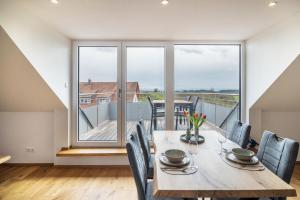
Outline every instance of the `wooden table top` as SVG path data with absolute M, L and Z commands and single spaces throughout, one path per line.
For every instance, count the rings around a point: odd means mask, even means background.
M 217 139 L 219 132 L 215 129 L 210 128 L 205 124 L 200 130 L 200 134 L 205 137 L 205 142 L 199 145 L 199 150 L 196 156 L 195 162 L 199 168 L 195 174 L 187 175 L 171 175 L 164 172 L 160 169 L 161 164 L 159 160 L 159 155 L 166 150 L 173 148 L 181 149 L 187 152 L 188 145 L 180 141 L 179 137 L 186 132 L 183 131 L 154 131 L 153 136 L 153 140 L 155 147 L 154 183 L 153 192 L 155 197 L 275 197 L 296 196 L 296 192 L 294 188 L 286 183 L 266 168 L 262 171 L 251 171 L 234 168 L 223 161 L 218 153 L 220 149 L 220 143 L 218 143 Z M 225 148 L 237 147 L 237 145 L 229 140 L 224 144 Z
M 193 102 L 192 101 L 180 100 L 174 100 L 174 103 L 177 104 L 192 104 Z M 164 104 L 165 102 L 165 100 L 153 100 L 153 103 L 156 104 Z

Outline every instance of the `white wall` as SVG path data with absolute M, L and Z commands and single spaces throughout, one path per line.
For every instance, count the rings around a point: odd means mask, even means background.
M 289 65 L 297 58 L 300 53 L 300 12 L 292 17 L 283 21 L 282 23 L 276 24 L 262 32 L 254 36 L 246 41 L 246 118 L 252 126 L 251 136 L 258 141 L 260 141 L 263 130 L 269 130 L 283 137 L 287 137 L 292 138 L 300 142 L 300 130 L 299 126 L 300 120 L 300 103 L 296 100 L 299 95 L 297 92 L 298 88 L 297 75 L 295 79 L 295 70 L 299 70 L 298 64 Z M 291 90 L 295 90 L 295 92 L 287 91 L 287 88 Z M 277 94 L 278 98 L 274 98 Z M 273 84 L 277 82 L 277 85 Z
M 11 163 L 53 163 L 54 156 L 53 151 L 54 142 L 53 139 L 54 132 L 53 125 L 54 124 L 53 117 L 53 112 L 0 112 L 0 152 L 3 154 L 7 154 L 12 156 Z M 34 148 L 34 152 L 26 152 L 26 147 Z
M 281 136 L 287 137 L 295 140 L 300 142 L 300 126 L 299 128 L 300 120 L 300 112 L 280 112 L 264 111 L 266 112 L 262 112 L 262 130 L 268 130 L 273 132 Z M 298 153 L 298 160 L 300 160 L 300 153 Z
M 70 86 L 71 49 L 71 40 L 45 24 L 35 16 L 33 16 L 17 4 L 17 2 L 13 3 L 5 1 L 0 4 L 0 24 L 8 34 L 17 46 L 46 82 L 67 108 L 69 108 L 70 91 L 65 85 Z
M 10 38 L 2 28 L 0 25 L 0 81 L 1 79 L 0 90 L 1 97 L 0 100 L 0 112 L 28 112 L 44 112 L 53 111 L 53 108 L 64 108 L 64 105 L 41 77 L 32 65 L 28 61 L 16 46 Z
M 277 24 L 254 36 L 246 41 L 246 113 L 246 117 L 249 121 L 249 110 L 251 107 L 267 89 L 280 75 L 300 53 L 300 12 L 298 14 L 286 20 L 279 24 Z
M 70 83 L 71 57 L 71 40 L 49 26 L 37 17 L 32 15 L 15 2 L 5 1 L 0 1 L 0 25 L 8 35 L 10 39 L 2 40 L 7 41 L 11 40 L 14 44 L 7 43 L 11 46 L 0 44 L 1 51 L 5 57 L 0 63 L 2 71 L 5 69 L 5 73 L 1 74 L 5 79 L 5 84 L 2 83 L 0 89 L 8 94 L 5 99 L 2 98 L 0 102 L 0 111 L 6 111 L 0 114 L 0 153 L 4 153 L 12 155 L 11 163 L 53 163 L 57 149 L 67 146 L 66 139 L 69 135 L 69 129 L 68 111 L 70 99 L 70 91 L 69 87 Z M 30 153 L 25 151 L 25 147 L 33 147 L 37 151 Z

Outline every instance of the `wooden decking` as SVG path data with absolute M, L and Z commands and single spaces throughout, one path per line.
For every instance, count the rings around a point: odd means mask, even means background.
M 79 136 L 79 140 L 84 141 L 116 141 L 117 139 L 117 121 L 115 120 L 106 120 L 101 123 L 95 128 L 85 133 L 81 133 Z M 136 131 L 136 125 L 138 121 L 127 121 L 127 134 L 129 134 L 135 131 Z M 157 130 L 163 130 L 165 126 L 165 120 L 163 119 L 159 119 L 157 123 Z M 178 130 L 181 130 L 186 128 L 186 123 L 181 122 L 183 123 L 178 123 Z M 150 127 L 150 120 L 146 120 L 144 121 L 146 129 L 149 133 Z

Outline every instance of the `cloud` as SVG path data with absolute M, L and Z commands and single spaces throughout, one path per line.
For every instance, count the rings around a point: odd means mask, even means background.
M 239 85 L 239 50 L 238 46 L 228 45 L 175 45 L 175 89 L 207 89 L 212 88 L 219 89 L 237 89 Z M 142 90 L 157 88 L 161 90 L 164 88 L 165 77 L 164 60 L 164 49 L 155 47 L 129 47 L 127 50 L 127 81 L 138 81 Z M 90 47 L 83 48 L 80 52 L 80 81 L 87 81 L 89 77 L 94 81 L 117 81 L 117 52 L 115 47 Z
M 202 55 L 203 53 L 203 51 L 199 49 L 195 48 L 191 48 L 189 45 L 189 47 L 183 46 L 179 46 L 175 49 L 181 51 L 182 51 L 182 52 L 190 54 L 191 52 L 191 54 L 195 54 Z

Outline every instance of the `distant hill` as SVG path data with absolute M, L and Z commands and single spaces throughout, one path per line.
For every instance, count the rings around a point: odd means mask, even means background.
M 175 92 L 191 93 L 225 93 L 229 94 L 227 93 L 234 94 L 239 94 L 239 90 L 232 89 L 216 90 L 211 90 L 202 89 L 198 90 L 179 90 Z

